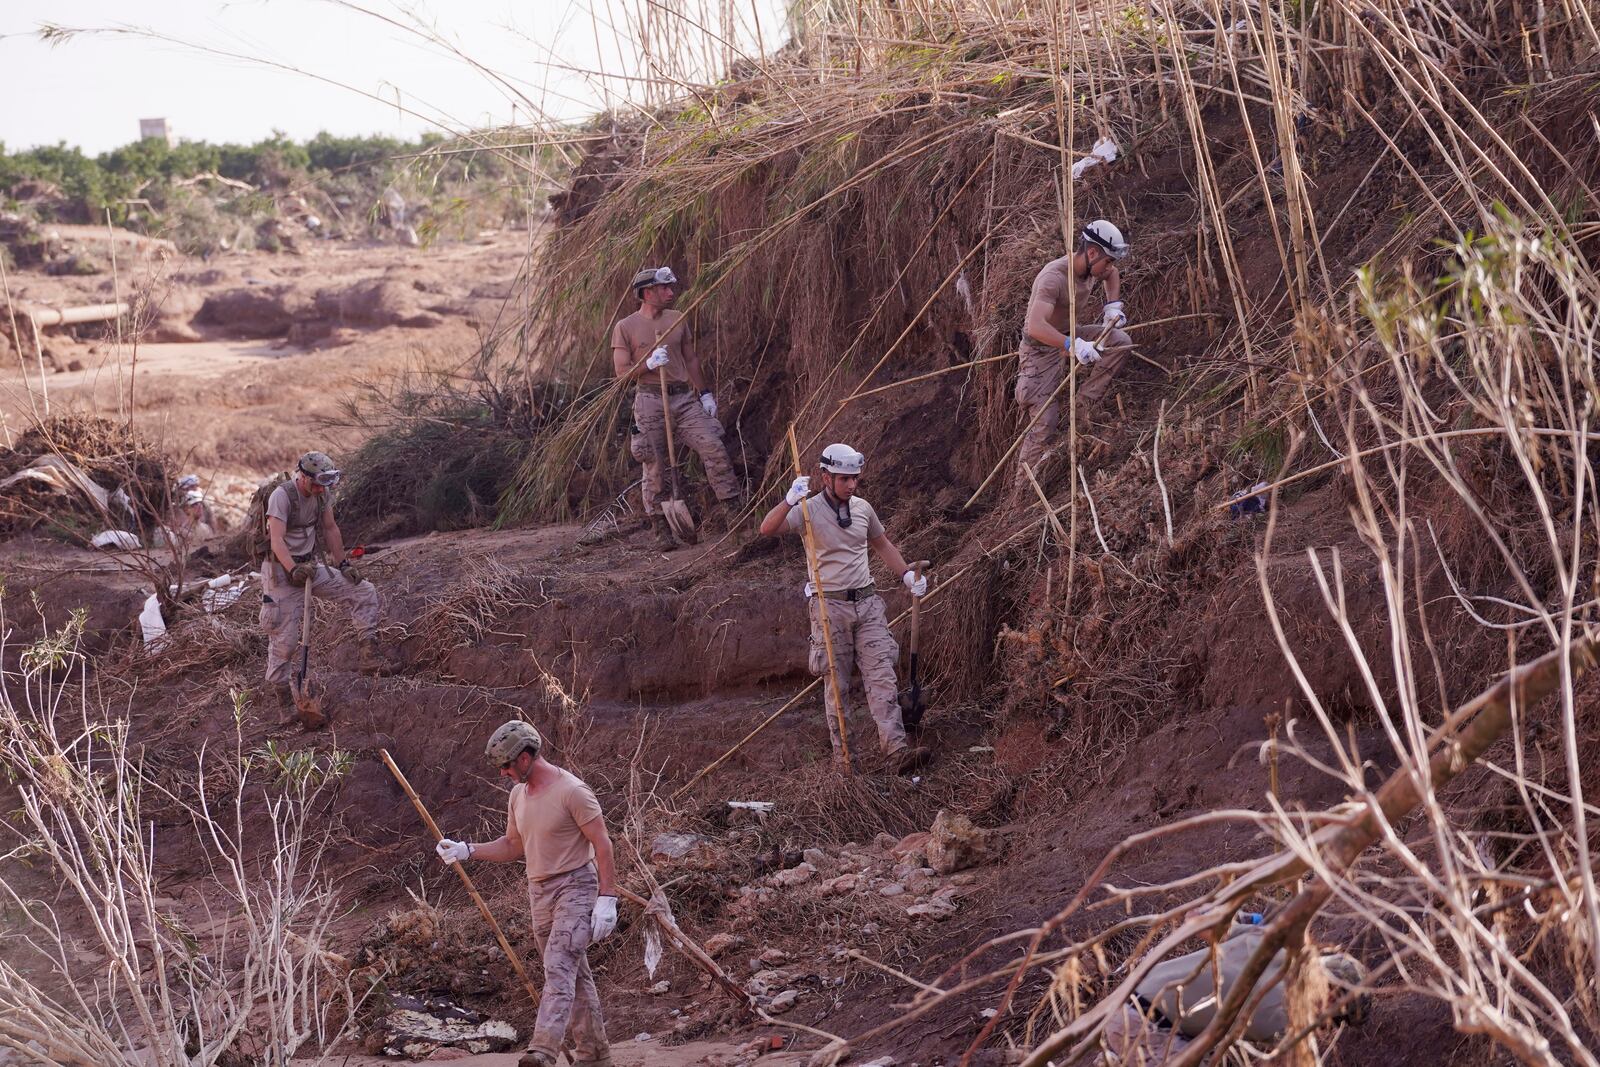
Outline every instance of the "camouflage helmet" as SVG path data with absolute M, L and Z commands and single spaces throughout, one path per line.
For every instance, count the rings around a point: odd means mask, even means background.
M 343 473 L 325 453 L 318 451 L 309 451 L 297 460 L 297 470 L 323 487 L 331 487 L 337 484 Z
M 520 720 L 511 720 L 496 729 L 486 744 L 485 755 L 492 768 L 499 769 L 514 761 L 523 751 L 530 751 L 537 757 L 542 746 L 542 737 L 532 725 Z
M 654 285 L 677 285 L 679 280 L 670 267 L 663 266 L 642 269 L 635 274 L 631 286 L 636 296 L 640 294 L 644 288 Z

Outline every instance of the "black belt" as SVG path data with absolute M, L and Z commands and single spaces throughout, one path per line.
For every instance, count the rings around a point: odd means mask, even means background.
M 296 563 L 308 563 L 313 561 L 315 557 L 314 552 L 303 555 L 292 555 L 291 558 Z
M 841 591 L 825 591 L 825 597 L 830 600 L 841 600 L 852 603 L 868 599 L 876 594 L 875 586 L 870 584 L 858 588 Z
M 691 383 L 673 383 L 669 382 L 667 388 L 668 395 L 681 395 L 695 392 Z M 636 390 L 636 396 L 645 395 L 659 396 L 659 387 L 641 387 Z

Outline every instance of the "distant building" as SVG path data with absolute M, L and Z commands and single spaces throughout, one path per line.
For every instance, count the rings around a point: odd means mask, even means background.
M 141 140 L 157 139 L 162 140 L 170 147 L 176 147 L 176 137 L 168 121 L 164 118 L 148 118 L 139 120 Z

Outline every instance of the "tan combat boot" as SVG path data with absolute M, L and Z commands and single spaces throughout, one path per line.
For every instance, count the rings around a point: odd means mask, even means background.
M 288 683 L 276 683 L 270 685 L 269 689 L 271 698 L 278 710 L 287 712 L 293 709 L 294 705 L 292 686 Z
M 360 639 L 358 668 L 361 672 L 370 676 L 384 676 L 394 673 L 395 667 L 387 652 L 376 635 L 370 635 Z
M 555 1067 L 556 1059 L 544 1051 L 529 1049 L 519 1058 L 517 1067 Z

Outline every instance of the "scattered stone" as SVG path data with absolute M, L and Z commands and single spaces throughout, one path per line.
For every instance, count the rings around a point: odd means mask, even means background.
M 854 874 L 844 874 L 828 881 L 822 887 L 822 893 L 826 896 L 833 896 L 849 894 L 857 888 L 858 876 Z
M 937 815 L 930 831 L 927 849 L 928 865 L 941 874 L 949 874 L 962 869 L 979 865 L 989 858 L 988 832 L 974 826 L 970 819 L 958 813 L 954 814 L 941 810 Z
M 797 866 L 775 873 L 770 877 L 774 885 L 785 887 L 794 887 L 810 881 L 817 874 L 817 868 L 808 862 L 802 862 Z
M 666 980 L 662 980 L 651 986 L 648 991 L 651 996 L 659 996 L 670 992 L 670 982 Z
M 780 970 L 763 969 L 757 972 L 745 985 L 746 991 L 756 996 L 767 996 L 775 989 L 786 985 L 788 981 L 788 975 Z
M 634 1040 L 641 1043 L 650 1041 L 652 1039 L 652 1035 L 648 1032 L 641 1032 L 635 1035 Z
M 893 849 L 899 840 L 884 832 L 880 832 L 873 838 L 873 846 L 881 851 L 887 852 Z
M 909 917 L 941 921 L 955 915 L 958 909 L 954 899 L 954 891 L 946 888 L 921 903 L 910 906 L 905 911 Z
M 867 922 L 860 927 L 860 933 L 864 936 L 874 936 L 880 932 L 880 925 L 876 922 Z
M 815 867 L 820 868 L 824 866 L 828 861 L 828 856 L 823 850 L 816 848 L 808 848 L 803 851 L 802 855 L 804 861 L 811 864 Z
M 910 834 L 896 842 L 888 850 L 893 858 L 899 863 L 915 868 L 927 865 L 925 861 L 931 834 L 927 832 L 919 832 Z
M 763 951 L 758 957 L 761 962 L 769 965 L 780 964 L 784 962 L 788 959 L 788 953 L 781 949 L 777 948 L 770 948 Z
M 901 895 L 907 891 L 904 885 L 897 883 L 891 883 L 881 887 L 878 891 L 881 896 L 890 897 Z
M 781 992 L 774 997 L 768 1007 L 768 1011 L 773 1014 L 782 1014 L 793 1008 L 800 996 L 799 991 L 791 988 Z
M 744 944 L 744 939 L 731 933 L 722 932 L 713 935 L 705 941 L 703 947 L 709 956 L 716 959 L 729 950 Z

